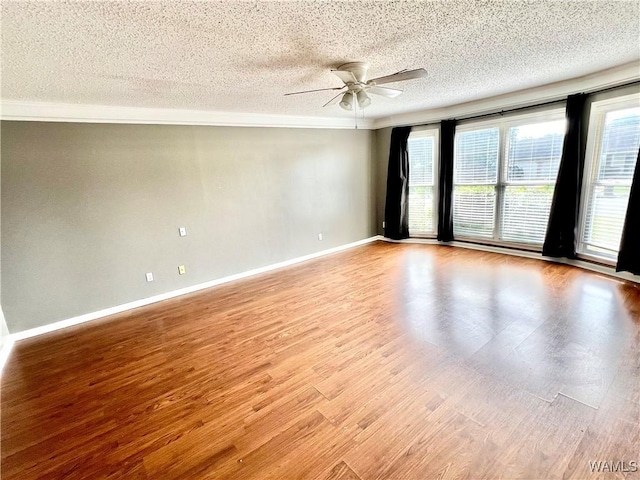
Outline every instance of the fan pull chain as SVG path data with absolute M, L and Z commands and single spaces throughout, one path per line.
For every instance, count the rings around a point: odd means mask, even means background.
M 358 103 L 356 98 L 354 98 L 354 112 L 355 128 L 357 131 L 358 127 L 358 119 L 357 117 Z

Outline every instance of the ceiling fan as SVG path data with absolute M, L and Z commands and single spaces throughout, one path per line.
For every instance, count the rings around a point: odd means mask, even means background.
M 339 102 L 340 107 L 351 112 L 356 104 L 362 109 L 370 105 L 371 100 L 368 94 L 373 94 L 393 98 L 401 94 L 402 90 L 386 87 L 380 87 L 379 85 L 424 77 L 428 74 L 424 68 L 410 70 L 406 69 L 393 74 L 368 80 L 366 79 L 369 64 L 365 62 L 351 62 L 342 65 L 331 71 L 343 81 L 344 85 L 340 87 L 318 89 L 298 92 L 286 93 L 285 96 L 302 94 L 323 91 L 339 91 L 336 95 L 322 107 L 329 106 Z

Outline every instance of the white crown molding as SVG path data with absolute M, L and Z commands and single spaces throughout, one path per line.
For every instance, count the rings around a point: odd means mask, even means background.
M 211 126 L 267 127 L 296 128 L 355 129 L 354 118 L 316 117 L 289 115 L 263 114 L 193 110 L 149 108 L 80 104 L 71 104 L 23 101 L 3 99 L 0 104 L 0 120 L 52 122 L 144 124 L 200 125 Z M 373 119 L 358 119 L 358 129 L 373 129 Z
M 0 103 L 0 120 L 57 122 L 192 125 L 258 127 L 350 129 L 355 129 L 353 118 L 318 117 L 230 112 L 97 105 L 36 102 L 2 99 Z M 456 105 L 371 119 L 358 119 L 358 129 L 369 130 L 401 125 L 416 125 L 439 121 L 444 119 L 477 114 L 499 109 L 515 108 L 541 102 L 558 100 L 576 92 L 587 92 L 631 82 L 640 79 L 640 62 L 636 61 L 617 67 L 572 79 Z
M 8 351 L 1 354 L 8 356 L 14 342 L 55 331 L 143 306 L 212 287 L 285 267 L 366 244 L 384 238 L 377 235 L 371 237 L 292 259 L 228 276 L 150 297 L 145 298 L 124 304 L 81 315 L 64 320 L 34 328 L 10 334 L 7 339 Z
M 586 93 L 635 81 L 640 79 L 640 62 L 633 62 L 617 67 L 576 78 L 519 91 L 465 103 L 427 110 L 375 118 L 373 128 L 378 129 L 392 126 L 409 125 L 416 125 L 440 121 L 444 119 L 480 114 L 485 112 L 525 106 L 536 103 L 563 99 L 568 95 L 581 92 Z

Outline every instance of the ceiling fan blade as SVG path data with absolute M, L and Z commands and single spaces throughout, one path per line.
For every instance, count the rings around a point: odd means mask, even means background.
M 285 96 L 302 94 L 315 92 L 337 90 L 341 90 L 345 87 L 335 87 L 333 88 L 327 88 L 311 90 L 287 93 L 284 94 Z
M 391 75 L 376 78 L 368 81 L 367 84 L 378 85 L 382 84 L 395 82 L 408 80 L 418 78 L 422 78 L 428 75 L 424 68 L 419 69 L 402 71 Z
M 404 92 L 401 90 L 385 87 L 372 86 L 366 89 L 367 93 L 375 94 L 376 95 L 380 95 L 389 98 L 393 98 L 398 96 Z
M 331 70 L 332 74 L 333 73 L 341 79 L 345 84 L 350 83 L 357 83 L 357 79 L 351 71 L 341 70 Z
M 343 92 L 339 92 L 336 96 L 333 97 L 330 101 L 323 105 L 323 107 L 324 107 L 336 104 L 340 99 L 341 95 L 342 97 Z

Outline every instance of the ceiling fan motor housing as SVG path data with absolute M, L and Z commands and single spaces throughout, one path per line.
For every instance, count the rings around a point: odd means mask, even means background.
M 365 81 L 369 67 L 369 63 L 365 62 L 350 62 L 339 66 L 336 70 L 345 71 L 350 71 L 354 76 L 359 83 L 365 83 Z

